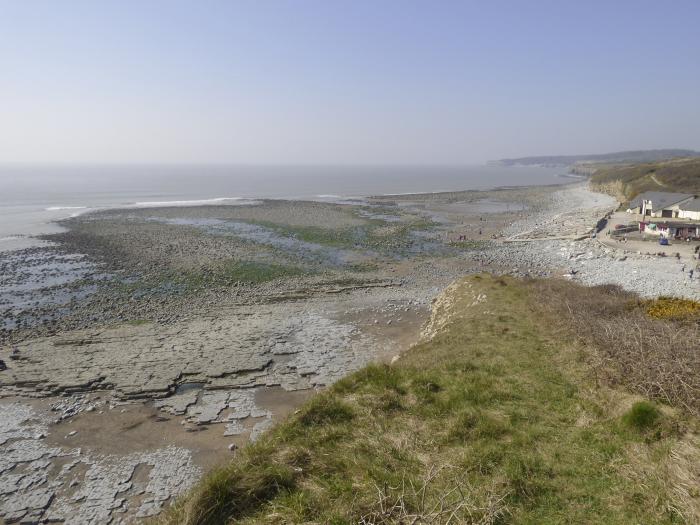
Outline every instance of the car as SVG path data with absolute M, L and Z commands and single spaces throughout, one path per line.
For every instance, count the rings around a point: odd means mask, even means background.
M 659 244 L 664 246 L 668 246 L 669 244 L 669 242 L 667 238 L 660 238 L 659 240 Z

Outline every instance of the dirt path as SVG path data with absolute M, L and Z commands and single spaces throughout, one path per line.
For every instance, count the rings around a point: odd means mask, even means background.
M 665 187 L 666 186 L 657 179 L 655 174 L 650 174 L 650 177 L 654 183 L 661 187 Z

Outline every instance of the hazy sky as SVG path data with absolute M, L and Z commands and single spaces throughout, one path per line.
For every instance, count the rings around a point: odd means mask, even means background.
M 0 162 L 225 162 L 248 163 L 471 163 L 509 156 L 597 152 L 664 147 L 700 148 L 700 0 L 460 1 L 255 1 L 0 0 Z

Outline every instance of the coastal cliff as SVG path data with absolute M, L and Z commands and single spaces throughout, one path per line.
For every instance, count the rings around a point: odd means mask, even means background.
M 525 522 L 628 523 L 696 522 L 700 515 L 699 497 L 682 488 L 698 481 L 695 408 L 682 406 L 682 396 L 664 399 L 657 391 L 645 390 L 639 374 L 624 374 L 626 356 L 607 353 L 574 320 L 581 315 L 595 316 L 587 331 L 602 329 L 605 319 L 618 323 L 656 312 L 649 323 L 676 323 L 662 312 L 675 311 L 634 302 L 633 296 L 612 288 L 590 289 L 564 282 L 530 281 L 479 275 L 457 281 L 435 300 L 432 316 L 419 342 L 390 365 L 369 365 L 312 398 L 290 418 L 245 449 L 228 465 L 214 471 L 157 521 L 163 523 L 521 523 Z M 592 306 L 603 304 L 603 314 L 596 318 Z M 653 355 L 645 355 L 646 364 L 655 362 Z
M 602 166 L 591 175 L 591 188 L 597 191 L 609 193 L 624 202 L 645 191 L 659 191 L 693 193 L 700 193 L 700 159 L 694 157 L 690 158 L 679 158 L 655 162 L 649 162 L 630 165 Z
M 700 152 L 686 149 L 659 149 L 655 150 L 640 150 L 616 152 L 604 154 L 535 156 L 495 160 L 495 164 L 507 166 L 536 166 L 565 167 L 577 164 L 619 164 L 659 162 L 665 160 L 683 157 L 700 157 Z

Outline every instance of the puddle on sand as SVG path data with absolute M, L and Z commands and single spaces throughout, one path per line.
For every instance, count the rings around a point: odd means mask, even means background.
M 175 225 L 196 227 L 210 234 L 227 235 L 235 236 L 245 240 L 283 250 L 303 259 L 311 259 L 315 261 L 320 256 L 328 263 L 341 266 L 351 262 L 357 257 L 351 251 L 333 248 L 301 240 L 291 235 L 285 236 L 271 229 L 260 225 L 239 221 L 229 221 L 220 219 L 160 218 L 149 218 L 148 220 Z
M 206 385 L 205 383 L 184 383 L 177 386 L 173 395 L 181 395 L 191 391 L 199 391 L 203 389 Z
M 443 242 L 442 239 L 433 232 L 417 230 L 410 233 L 412 244 L 406 248 L 406 255 L 411 256 L 423 255 L 440 256 L 445 256 L 452 255 L 456 252 L 453 248 Z
M 185 491 L 202 475 L 202 469 L 196 465 L 189 447 L 178 447 L 172 444 L 171 436 L 182 434 L 176 421 L 160 418 L 157 430 L 144 419 L 143 407 L 131 407 L 81 413 L 58 424 L 52 424 L 53 418 L 47 406 L 48 400 L 39 400 L 32 402 L 0 402 L 0 455 L 3 472 L 0 481 L 0 523 L 37 523 L 54 522 L 89 523 L 132 522 L 137 517 L 145 517 L 158 513 L 168 501 Z M 225 449 L 223 438 L 220 445 L 211 447 L 219 457 Z
M 386 222 L 393 223 L 398 222 L 402 222 L 402 217 L 398 214 L 391 214 L 386 212 L 374 211 L 370 209 L 361 209 L 356 212 L 361 217 L 373 220 L 380 220 Z
M 273 386 L 256 389 L 255 394 L 255 404 L 262 409 L 271 411 L 273 414 L 273 419 L 278 420 L 282 419 L 289 415 L 311 397 L 315 394 L 315 389 L 309 389 L 289 391 L 277 386 Z

